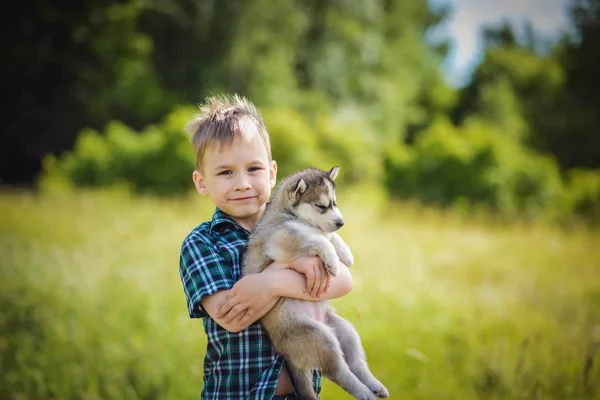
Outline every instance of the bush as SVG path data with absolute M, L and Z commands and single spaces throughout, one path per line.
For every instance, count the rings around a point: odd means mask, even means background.
M 279 108 L 267 108 L 263 110 L 262 114 L 270 136 L 273 159 L 277 161 L 278 167 L 278 178 L 279 180 L 294 173 L 298 170 L 311 166 L 317 167 L 314 161 L 325 159 L 324 155 L 319 147 L 317 134 L 302 115 L 290 108 L 281 107 Z
M 45 161 L 41 181 L 42 186 L 57 181 L 66 181 L 78 187 L 103 187 L 123 185 L 138 193 L 152 193 L 160 195 L 186 193 L 191 187 L 191 173 L 194 168 L 194 153 L 188 138 L 183 128 L 196 112 L 193 107 L 176 108 L 159 126 L 148 126 L 140 134 L 116 120 L 108 124 L 103 134 L 91 129 L 83 130 L 78 137 L 73 150 L 56 159 L 48 155 Z
M 183 128 L 197 110 L 192 107 L 176 108 L 159 126 L 150 125 L 139 133 L 118 121 L 109 122 L 103 134 L 91 129 L 83 130 L 78 137 L 73 150 L 57 158 L 51 155 L 46 157 L 40 184 L 43 189 L 57 186 L 86 187 L 101 187 L 124 186 L 137 193 L 151 193 L 161 195 L 168 195 L 186 193 L 192 188 L 191 176 L 195 163 L 193 148 Z M 273 156 L 278 163 L 279 177 L 284 177 L 309 166 L 328 169 L 337 164 L 342 166 L 340 181 L 351 183 L 369 180 L 378 180 L 380 175 L 379 154 L 375 142 L 365 135 L 362 130 L 339 123 L 329 117 L 322 116 L 311 122 L 294 110 L 280 107 L 264 109 L 263 115 L 271 137 Z
M 388 151 L 386 185 L 393 195 L 407 198 L 416 197 L 427 203 L 449 206 L 456 203 L 485 204 L 494 209 L 509 213 L 524 212 L 528 214 L 536 214 L 555 203 L 562 189 L 560 175 L 557 165 L 552 159 L 533 152 L 522 147 L 519 142 L 496 131 L 489 125 L 477 119 L 468 120 L 463 128 L 458 128 L 445 119 L 439 119 L 417 137 L 413 147 L 399 146 L 395 149 Z
M 563 194 L 562 199 L 562 205 L 565 211 L 576 216 L 586 218 L 591 221 L 596 222 L 600 221 L 600 171 L 596 170 L 574 169 L 567 172 L 566 183 L 566 189 Z
M 291 109 L 278 107 L 265 109 L 263 113 L 264 120 L 270 135 L 273 157 L 278 163 L 278 176 L 282 178 L 291 174 L 298 170 L 311 166 L 327 170 L 336 165 L 341 165 L 339 181 L 350 184 L 371 181 L 379 181 L 381 177 L 381 154 L 374 139 L 366 134 L 367 129 L 360 129 L 354 124 L 341 122 L 328 115 L 317 115 L 310 119 Z
M 312 111 L 305 115 L 286 107 L 263 108 L 263 116 L 271 138 L 273 156 L 278 165 L 280 179 L 308 166 L 327 169 L 335 165 L 341 165 L 340 183 L 351 185 L 360 184 L 378 185 L 383 181 L 388 192 L 395 197 L 420 200 L 427 203 L 470 210 L 472 206 L 487 208 L 509 215 L 545 216 L 556 218 L 574 215 L 600 220 L 600 171 L 571 170 L 564 185 L 558 167 L 553 159 L 524 147 L 519 140 L 482 119 L 468 118 L 462 127 L 457 127 L 445 118 L 437 119 L 416 137 L 412 146 L 401 143 L 383 150 L 370 130 L 353 119 Z M 194 168 L 194 151 L 183 128 L 196 112 L 196 107 L 180 107 L 171 112 L 161 124 L 148 126 L 139 133 L 117 121 L 110 122 L 103 133 L 88 129 L 81 132 L 72 151 L 58 157 L 46 156 L 40 183 L 42 187 L 102 187 L 125 186 L 134 192 L 167 195 L 187 193 L 192 187 L 191 174 Z
M 377 142 L 378 138 L 365 126 L 358 121 L 337 119 L 329 115 L 320 115 L 315 118 L 315 124 L 318 134 L 320 148 L 325 155 L 319 162 L 327 164 L 323 167 L 328 169 L 335 165 L 341 165 L 340 181 L 349 184 L 381 182 L 382 172 L 381 151 Z

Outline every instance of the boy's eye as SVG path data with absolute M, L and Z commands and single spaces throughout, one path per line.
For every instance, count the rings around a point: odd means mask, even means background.
M 262 169 L 261 167 L 253 166 L 255 167 L 251 167 L 247 170 L 251 172 L 257 171 Z
M 228 175 L 232 173 L 233 172 L 229 170 L 225 170 L 220 172 L 216 175 Z

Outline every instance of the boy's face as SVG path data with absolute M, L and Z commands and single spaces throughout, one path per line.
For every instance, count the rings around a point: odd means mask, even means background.
M 262 214 L 276 180 L 276 173 L 277 167 L 275 161 L 270 161 L 265 146 L 259 137 L 248 139 L 237 136 L 230 146 L 217 144 L 213 144 L 207 147 L 202 161 L 202 171 L 194 170 L 193 179 L 197 189 L 201 195 L 208 195 L 218 208 L 229 215 L 239 224 L 250 231 L 257 220 Z

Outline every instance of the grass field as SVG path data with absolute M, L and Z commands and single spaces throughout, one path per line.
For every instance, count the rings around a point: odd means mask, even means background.
M 354 323 L 361 335 L 373 372 L 390 390 L 392 399 L 599 399 L 600 395 L 600 232 L 573 228 L 567 231 L 540 225 L 483 221 L 402 204 L 371 207 L 363 200 L 337 195 L 347 223 L 340 233 L 355 252 L 354 289 L 348 296 L 333 302 L 340 314 Z M 200 321 L 188 319 L 178 268 L 179 247 L 187 232 L 212 214 L 210 203 L 193 197 L 176 200 L 131 197 L 122 193 L 80 193 L 42 196 L 5 192 L 0 195 L 0 399 L 197 399 L 201 389 L 205 337 Z M 350 399 L 343 391 L 326 381 L 321 399 Z

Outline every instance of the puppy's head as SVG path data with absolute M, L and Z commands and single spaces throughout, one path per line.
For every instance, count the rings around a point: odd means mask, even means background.
M 295 215 L 304 221 L 309 225 L 324 232 L 333 232 L 341 228 L 344 223 L 342 215 L 337 206 L 334 180 L 335 180 L 339 171 L 339 166 L 335 166 L 328 172 L 313 168 L 306 169 L 292 176 L 286 186 L 286 194 L 290 210 Z

